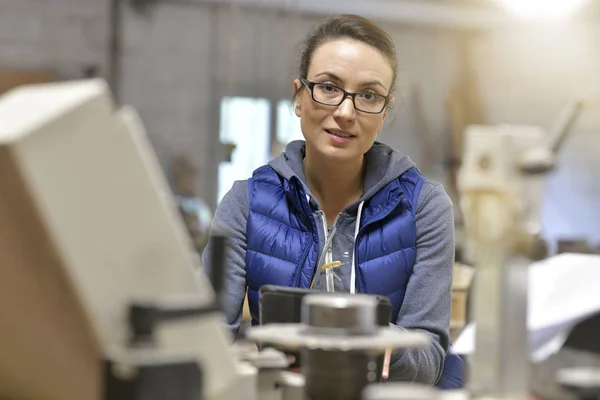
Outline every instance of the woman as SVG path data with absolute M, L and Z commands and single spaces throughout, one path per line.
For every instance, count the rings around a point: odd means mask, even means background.
M 265 284 L 327 289 L 319 271 L 323 265 L 337 261 L 335 291 L 355 292 L 385 295 L 391 300 L 396 328 L 422 331 L 431 337 L 431 344 L 425 348 L 393 352 L 389 358 L 389 379 L 421 382 L 432 385 L 439 383 L 449 342 L 449 324 L 451 304 L 451 278 L 454 256 L 453 207 L 442 186 L 425 179 L 407 157 L 376 140 L 392 102 L 398 69 L 394 42 L 388 34 L 368 20 L 358 16 L 342 15 L 327 20 L 306 39 L 298 78 L 294 82 L 296 100 L 295 113 L 300 119 L 305 141 L 290 142 L 282 155 L 255 171 L 251 179 L 236 182 L 220 203 L 213 221 L 213 232 L 228 235 L 231 244 L 223 303 L 229 328 L 234 334 L 239 327 L 246 290 L 253 319 L 258 320 L 258 289 Z M 210 257 L 210 240 L 204 255 L 205 266 Z

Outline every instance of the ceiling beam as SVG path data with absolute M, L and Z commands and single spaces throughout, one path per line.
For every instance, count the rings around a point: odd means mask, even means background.
M 499 27 L 518 23 L 512 16 L 501 10 L 479 5 L 453 4 L 445 2 L 432 2 L 421 0 L 345 0 L 341 1 L 327 0 L 192 0 L 193 2 L 223 5 L 237 5 L 241 6 L 316 15 L 329 15 L 339 13 L 349 13 L 358 14 L 375 20 L 408 24 L 427 25 L 442 28 L 476 30 Z

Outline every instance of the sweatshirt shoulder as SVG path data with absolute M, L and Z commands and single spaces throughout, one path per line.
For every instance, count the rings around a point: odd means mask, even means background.
M 429 180 L 430 179 L 425 178 L 421 187 L 417 203 L 417 213 L 427 210 L 435 209 L 440 210 L 451 210 L 453 206 L 452 201 L 441 183 Z
M 237 213 L 241 212 L 247 219 L 249 203 L 248 184 L 248 179 L 240 180 L 234 182 L 231 188 L 224 196 L 217 206 L 217 213 L 222 215 L 224 214 Z

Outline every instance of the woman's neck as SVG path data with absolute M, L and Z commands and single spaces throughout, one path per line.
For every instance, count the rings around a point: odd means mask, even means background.
M 321 157 L 313 157 L 307 149 L 304 165 L 305 173 L 308 185 L 312 192 L 327 215 L 328 219 L 333 218 L 349 205 L 359 199 L 362 194 L 364 185 L 364 173 L 366 164 L 364 158 L 343 163 L 338 161 L 325 159 Z

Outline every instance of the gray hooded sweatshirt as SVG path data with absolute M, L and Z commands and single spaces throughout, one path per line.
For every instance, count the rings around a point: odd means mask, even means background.
M 426 348 L 393 351 L 391 360 L 389 380 L 411 381 L 434 385 L 440 377 L 449 341 L 449 328 L 451 305 L 451 284 L 454 259 L 454 227 L 452 203 L 440 184 L 425 180 L 418 198 L 416 217 L 416 260 L 401 309 L 394 327 L 424 332 L 432 339 Z M 335 260 L 343 264 L 335 270 L 335 291 L 350 291 L 352 276 L 352 261 L 357 218 L 363 203 L 392 181 L 414 166 L 410 159 L 386 145 L 376 142 L 366 154 L 366 167 L 363 196 L 338 215 L 333 226 L 327 226 L 326 219 L 317 202 L 307 185 L 303 167 L 305 141 L 294 141 L 288 145 L 283 153 L 268 164 L 280 175 L 287 180 L 296 175 L 304 185 L 317 225 L 324 227 L 320 232 L 320 262 Z M 249 211 L 248 188 L 247 181 L 236 181 L 231 189 L 220 202 L 214 216 L 212 231 L 225 235 L 230 239 L 225 286 L 222 300 L 227 324 L 234 336 L 239 329 L 246 290 L 246 228 Z M 212 244 L 210 238 L 203 255 L 203 265 L 208 269 Z M 325 280 L 319 273 L 315 278 L 315 289 L 325 289 Z

